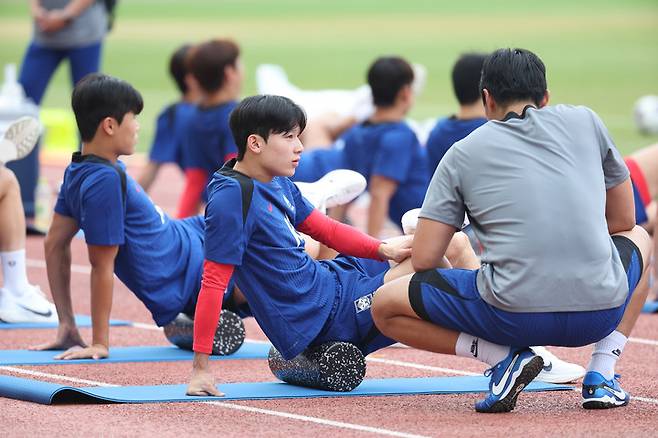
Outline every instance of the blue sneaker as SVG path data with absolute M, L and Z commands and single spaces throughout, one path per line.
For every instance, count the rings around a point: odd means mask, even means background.
M 518 395 L 541 371 L 543 367 L 543 359 L 529 348 L 512 350 L 506 358 L 491 368 L 485 371 L 485 376 L 491 376 L 489 387 L 490 391 L 489 395 L 483 400 L 476 402 L 475 406 L 476 412 L 489 413 L 493 413 L 508 412 L 514 409 Z
M 584 377 L 582 389 L 582 406 L 586 409 L 606 409 L 628 405 L 631 396 L 620 387 L 618 379 L 621 377 L 616 374 L 612 380 L 606 380 L 599 372 L 589 371 Z

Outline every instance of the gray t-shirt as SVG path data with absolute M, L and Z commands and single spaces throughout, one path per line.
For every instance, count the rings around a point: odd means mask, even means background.
M 594 112 L 583 106 L 558 105 L 539 109 L 528 107 L 523 118 L 514 117 L 504 121 L 490 121 L 451 147 L 435 171 L 423 204 L 420 216 L 460 228 L 465 212 L 484 249 L 477 281 L 479 293 L 487 303 L 504 310 L 514 312 L 592 311 L 617 307 L 623 304 L 628 292 L 626 274 L 608 231 L 605 216 L 606 190 L 619 185 L 629 177 L 629 172 L 602 122 Z
M 55 32 L 41 32 L 35 23 L 33 30 L 33 40 L 35 44 L 43 47 L 59 49 L 64 49 L 84 47 L 101 41 L 107 32 L 108 19 L 106 10 L 102 1 L 96 1 L 86 9 L 77 17 L 71 20 L 69 24 L 60 30 Z M 41 5 L 45 10 L 62 9 L 72 0 L 40 0 Z

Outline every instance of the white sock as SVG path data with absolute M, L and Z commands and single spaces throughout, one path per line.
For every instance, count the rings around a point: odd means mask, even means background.
M 495 344 L 474 336 L 462 332 L 459 336 L 456 345 L 456 356 L 474 358 L 493 366 L 506 358 L 510 351 L 510 347 Z
M 587 371 L 595 371 L 601 374 L 605 379 L 610 380 L 614 377 L 614 370 L 616 363 L 622 352 L 627 341 L 627 337 L 620 332 L 615 330 L 603 339 L 594 344 L 594 349 Z
M 2 269 L 4 281 L 4 288 L 16 295 L 21 295 L 23 291 L 29 284 L 27 277 L 26 266 L 26 253 L 24 248 L 20 250 L 5 252 L 0 252 L 0 260 L 2 264 Z

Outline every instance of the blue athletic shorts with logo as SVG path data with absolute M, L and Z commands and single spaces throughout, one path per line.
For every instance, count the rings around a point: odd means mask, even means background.
M 467 333 L 497 344 L 519 347 L 539 345 L 550 345 L 574 347 L 586 345 L 598 341 L 614 331 L 619 324 L 629 301 L 643 271 L 643 263 L 640 251 L 630 239 L 622 236 L 612 236 L 613 241 L 619 253 L 628 278 L 629 293 L 624 304 L 616 308 L 596 311 L 518 313 L 501 310 L 483 301 L 477 289 L 476 278 L 478 270 L 440 269 L 426 271 L 414 274 L 409 284 L 409 298 L 412 307 L 419 317 L 436 325 L 456 331 Z
M 388 262 L 384 262 L 341 255 L 334 259 L 320 262 L 336 275 L 336 298 L 330 315 L 321 331 L 311 345 L 317 345 L 331 341 L 338 341 L 349 342 L 356 345 L 365 355 L 395 343 L 395 341 L 381 334 L 374 324 L 371 313 L 371 307 L 374 292 L 383 284 L 384 275 L 390 268 Z

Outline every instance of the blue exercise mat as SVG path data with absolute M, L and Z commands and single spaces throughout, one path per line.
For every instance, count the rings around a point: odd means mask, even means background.
M 332 392 L 301 387 L 279 382 L 238 383 L 218 385 L 219 389 L 226 394 L 225 397 L 191 397 L 185 395 L 186 385 L 129 386 L 109 387 L 83 387 L 77 388 L 34 380 L 9 376 L 0 376 L 0 396 L 10 398 L 44 404 L 73 403 L 140 403 L 163 402 L 219 401 L 300 398 L 367 396 L 465 393 L 488 392 L 489 378 L 482 376 L 470 376 L 423 378 L 367 379 L 352 392 Z M 572 390 L 570 386 L 533 382 L 525 389 L 531 391 Z
M 654 301 L 650 301 L 645 303 L 642 309 L 643 314 L 644 313 L 658 313 L 658 300 Z
M 193 353 L 174 346 L 141 346 L 139 347 L 111 347 L 110 352 L 110 357 L 100 360 L 86 359 L 64 360 L 57 360 L 52 358 L 64 350 L 33 351 L 25 350 L 0 350 L 0 365 L 56 365 L 135 362 L 192 361 Z M 270 344 L 246 342 L 236 352 L 228 356 L 210 356 L 211 360 L 232 359 L 260 359 L 267 358 L 270 347 Z
M 34 329 L 55 328 L 59 327 L 57 322 L 49 323 L 8 323 L 0 322 L 0 329 Z M 86 315 L 76 315 L 75 318 L 76 325 L 79 327 L 91 327 L 91 317 Z M 110 326 L 129 326 L 133 324 L 129 321 L 115 320 L 111 319 L 110 322 Z

